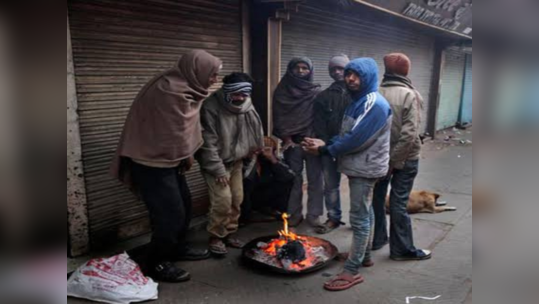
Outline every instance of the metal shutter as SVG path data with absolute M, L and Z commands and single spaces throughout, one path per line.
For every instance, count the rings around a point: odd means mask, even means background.
M 333 81 L 329 76 L 327 67 L 330 57 L 342 53 L 347 54 L 350 58 L 365 57 L 372 57 L 378 62 L 381 78 L 384 70 L 383 57 L 387 54 L 393 52 L 401 52 L 407 54 L 413 63 L 412 71 L 410 76 L 417 88 L 425 99 L 422 120 L 423 124 L 422 131 L 426 130 L 430 91 L 433 73 L 434 51 L 434 38 L 413 31 L 384 24 L 367 21 L 362 17 L 365 13 L 361 8 L 351 7 L 345 12 L 336 10 L 336 4 L 329 8 L 314 6 L 319 4 L 310 2 L 309 6 L 303 5 L 299 7 L 299 12 L 291 14 L 291 21 L 283 23 L 283 34 L 281 72 L 284 76 L 289 59 L 299 56 L 307 56 L 313 60 L 315 67 L 315 82 L 322 84 L 323 88 L 327 88 Z
M 472 123 L 473 101 L 473 90 L 472 67 L 472 55 L 466 55 L 466 67 L 464 79 L 464 83 L 462 97 L 462 103 L 460 113 L 460 120 L 459 118 L 460 123 L 464 124 L 468 123 Z
M 460 51 L 455 49 L 448 49 L 446 52 L 446 58 L 442 73 L 442 86 L 437 117 L 437 130 L 441 130 L 450 127 L 455 126 L 458 121 L 460 108 L 462 97 L 463 81 L 465 66 L 465 59 L 466 55 Z
M 221 58 L 224 63 L 223 75 L 235 71 L 242 71 L 242 46 L 240 0 L 188 0 L 184 1 L 156 0 L 95 0 L 91 1 L 69 0 L 68 4 L 78 96 L 84 168 L 88 198 L 91 240 L 94 245 L 131 237 L 147 232 L 149 228 L 146 207 L 123 187 L 109 176 L 108 169 L 122 130 L 123 124 L 131 104 L 139 90 L 150 78 L 173 65 L 182 53 L 195 48 L 204 49 Z M 188 177 L 194 201 L 195 216 L 206 212 L 208 202 L 206 185 L 197 167 Z

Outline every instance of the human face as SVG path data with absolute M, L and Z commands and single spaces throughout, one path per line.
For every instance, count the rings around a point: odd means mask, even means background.
M 209 79 L 210 86 L 212 86 L 218 82 L 218 79 L 219 73 L 217 72 L 215 73 L 210 76 L 210 81 Z
M 296 77 L 303 78 L 307 77 L 311 72 L 311 71 L 308 65 L 305 63 L 299 62 L 301 63 L 296 64 L 296 65 L 293 70 L 293 72 Z
M 356 92 L 360 90 L 361 88 L 361 80 L 358 74 L 352 70 L 348 70 L 345 74 L 345 80 L 347 87 L 350 91 Z
M 244 103 L 250 96 L 249 94 L 241 93 L 234 93 L 229 95 L 231 99 L 233 104 L 238 105 L 240 105 Z
M 330 75 L 333 80 L 338 81 L 344 81 L 344 68 L 342 67 L 334 67 L 330 69 Z

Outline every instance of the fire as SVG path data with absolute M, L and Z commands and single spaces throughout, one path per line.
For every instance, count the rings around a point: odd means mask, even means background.
M 297 241 L 301 242 L 305 249 L 306 253 L 306 259 L 302 262 L 293 264 L 289 266 L 293 270 L 300 271 L 306 268 L 313 267 L 316 263 L 317 257 L 312 254 L 313 248 L 309 243 L 306 238 L 300 236 L 290 231 L 288 223 L 289 215 L 285 213 L 282 215 L 283 223 L 284 223 L 283 230 L 277 231 L 280 237 L 271 241 L 263 250 L 267 254 L 276 258 L 280 249 L 288 243 L 292 241 Z

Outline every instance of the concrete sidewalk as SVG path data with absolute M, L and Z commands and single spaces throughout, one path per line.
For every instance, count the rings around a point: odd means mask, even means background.
M 406 296 L 442 296 L 436 301 L 413 300 L 412 303 L 430 303 L 443 304 L 471 303 L 472 275 L 472 147 L 453 140 L 445 142 L 441 134 L 442 140 L 428 143 L 425 147 L 416 189 L 433 191 L 443 193 L 441 201 L 447 201 L 448 205 L 457 207 L 458 211 L 433 215 L 425 214 L 413 216 L 416 246 L 434 251 L 432 260 L 420 262 L 394 262 L 388 259 L 389 251 L 388 247 L 374 254 L 375 266 L 362 272 L 367 282 L 347 291 L 335 293 L 324 291 L 323 283 L 342 269 L 342 263 L 334 262 L 326 269 L 310 275 L 290 277 L 259 272 L 244 267 L 240 260 L 240 251 L 235 250 L 225 259 L 179 264 L 191 273 L 194 280 L 183 284 L 160 284 L 159 300 L 152 303 L 207 303 L 224 304 L 255 303 L 260 304 L 321 303 L 406 303 Z M 240 237 L 246 240 L 275 233 L 280 223 L 248 226 L 240 231 Z M 352 232 L 348 226 L 324 237 L 337 245 L 341 251 L 348 251 Z M 349 208 L 348 188 L 343 186 L 343 208 L 347 220 Z M 194 241 L 203 243 L 208 236 L 203 232 L 194 235 Z M 302 234 L 315 234 L 304 224 L 298 231 Z M 471 132 L 463 131 L 457 137 L 471 139 Z M 68 299 L 68 303 L 90 303 L 82 300 Z

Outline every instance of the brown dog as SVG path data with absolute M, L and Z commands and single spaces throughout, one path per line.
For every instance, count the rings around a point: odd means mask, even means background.
M 455 211 L 458 209 L 454 207 L 448 207 L 442 204 L 438 203 L 438 199 L 442 196 L 439 194 L 426 191 L 413 191 L 410 196 L 409 202 L 407 206 L 407 210 L 409 214 L 426 213 L 439 213 L 449 211 Z M 390 200 L 389 202 L 389 195 L 386 200 L 386 212 L 390 213 L 389 212 Z

